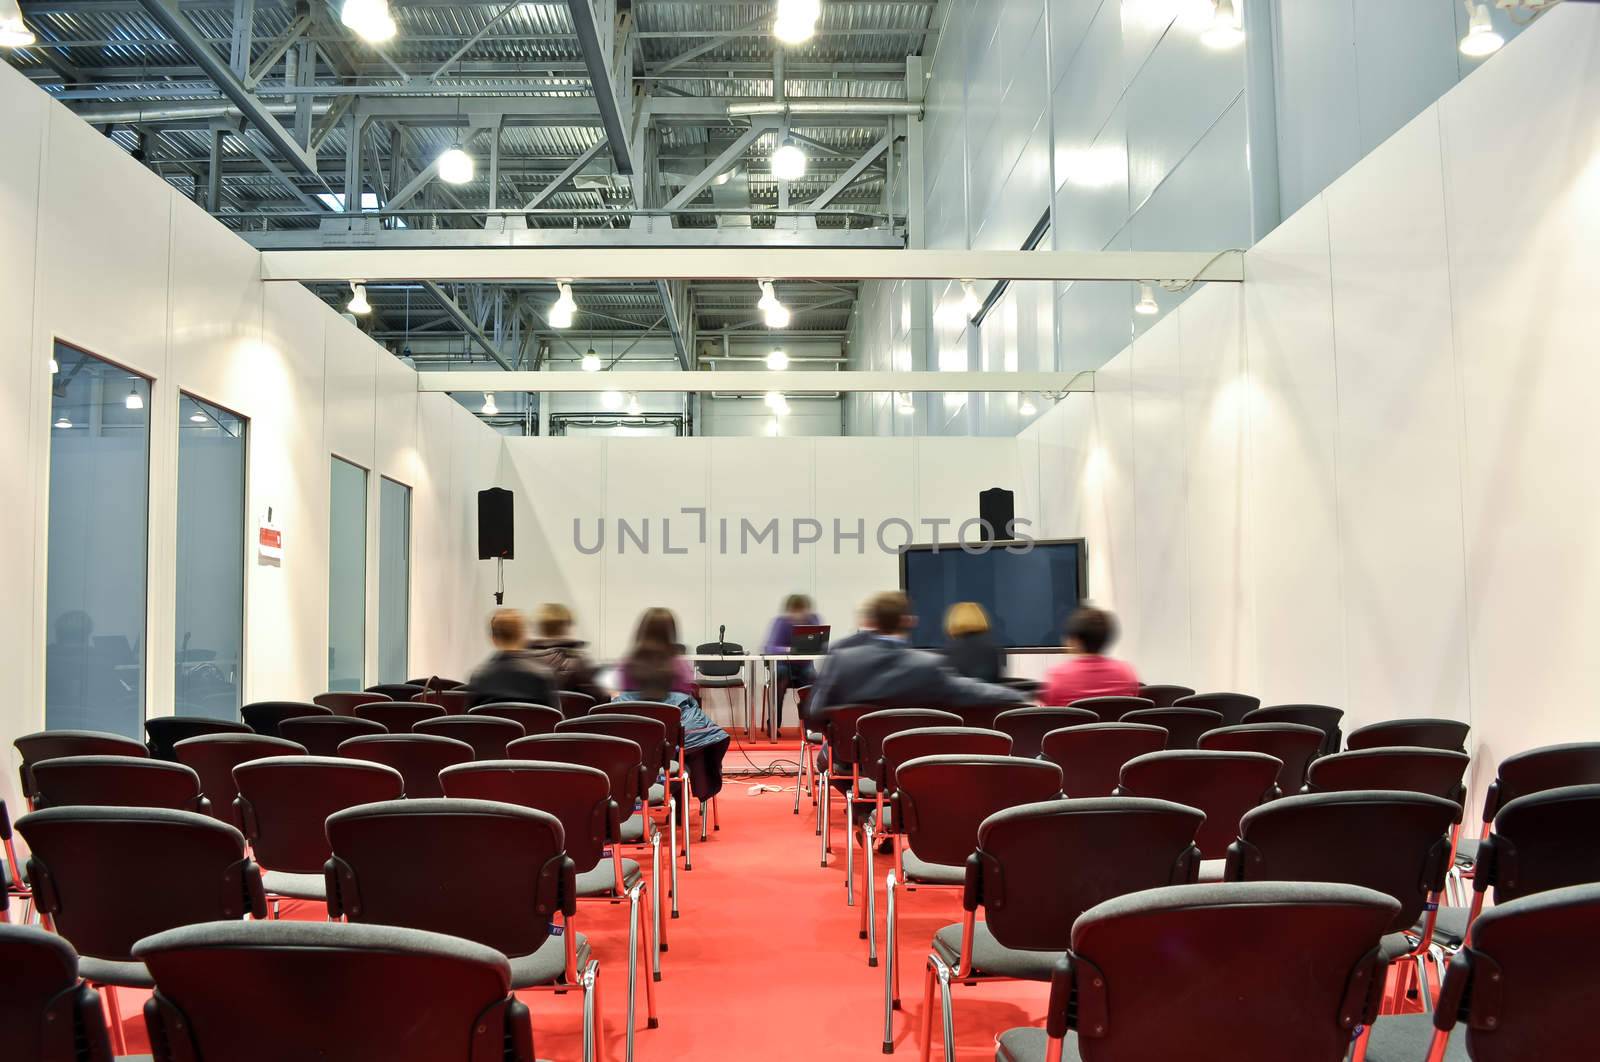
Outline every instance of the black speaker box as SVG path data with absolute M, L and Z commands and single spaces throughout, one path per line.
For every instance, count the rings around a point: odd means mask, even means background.
M 1011 539 L 1011 525 L 1015 517 L 1015 497 L 1012 491 L 1001 488 L 991 488 L 980 493 L 979 498 L 979 517 L 985 524 L 982 530 L 984 541 L 1006 541 Z
M 500 488 L 492 488 L 478 492 L 478 534 L 480 559 L 514 559 L 513 504 L 513 492 Z

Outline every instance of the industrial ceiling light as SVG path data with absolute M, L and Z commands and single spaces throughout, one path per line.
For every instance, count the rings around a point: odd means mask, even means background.
M 969 320 L 975 318 L 981 309 L 981 301 L 978 296 L 975 284 L 971 281 L 965 280 L 961 282 L 962 292 L 960 307 L 963 314 Z
M 369 314 L 372 308 L 368 300 L 366 288 L 363 283 L 353 282 L 351 286 L 352 296 L 348 303 L 346 308 L 349 313 L 358 316 L 363 316 Z
M 1033 417 L 1037 412 L 1037 408 L 1029 395 L 1023 394 L 1020 398 L 1018 409 L 1019 416 L 1027 417 Z
M 768 409 L 772 411 L 775 416 L 786 416 L 790 411 L 786 397 L 782 392 L 772 391 L 765 394 L 764 403 Z
M 772 32 L 780 42 L 791 45 L 803 43 L 814 35 L 817 22 L 820 16 L 820 0 L 778 0 L 776 15 Z
M 1140 287 L 1140 298 L 1135 307 L 1135 312 L 1141 315 L 1148 316 L 1156 315 L 1159 311 L 1159 306 L 1155 299 L 1152 286 L 1148 283 L 1141 282 Z
M 0 48 L 13 49 L 30 47 L 36 43 L 36 36 L 28 29 L 16 0 L 0 0 Z
M 766 326 L 773 329 L 782 329 L 788 327 L 792 316 L 788 308 L 776 297 L 774 281 L 762 279 L 759 283 L 762 291 L 762 296 L 757 305 L 762 312 Z
M 766 357 L 765 364 L 770 371 L 785 371 L 789 366 L 790 360 L 786 352 L 780 348 L 776 348 Z
M 437 172 L 440 180 L 450 184 L 461 185 L 474 180 L 475 165 L 472 157 L 459 146 L 453 146 L 442 153 L 437 160 Z
M 189 416 L 189 421 L 196 424 L 203 424 L 207 422 L 208 418 L 204 412 L 198 410 Z
M 72 427 L 72 422 L 66 414 L 62 414 L 54 423 L 54 427 L 58 429 L 68 429 Z
M 1209 25 L 1200 35 L 1201 43 L 1214 50 L 1228 50 L 1236 47 L 1244 42 L 1246 35 L 1239 21 L 1233 0 L 1215 0 L 1213 17 Z
M 1488 3 L 1474 3 L 1470 0 L 1463 0 L 1469 15 L 1469 27 L 1467 33 L 1460 42 L 1459 49 L 1464 56 L 1475 58 L 1485 57 L 1499 50 L 1505 43 L 1504 37 L 1493 29 Z
M 594 349 L 590 348 L 582 357 L 581 362 L 581 367 L 584 372 L 596 372 L 601 370 L 602 366 L 602 361 Z
M 620 391 L 603 391 L 600 396 L 601 407 L 608 411 L 616 411 L 622 408 L 625 402 L 625 397 Z
M 641 416 L 642 410 L 641 404 L 636 394 L 630 392 L 628 396 L 627 415 L 634 417 Z
M 392 17 L 387 0 L 346 0 L 341 10 L 341 22 L 363 39 L 373 43 L 381 43 L 393 38 L 396 33 L 396 25 Z
M 125 399 L 125 408 L 129 410 L 142 410 L 145 404 L 143 399 L 137 389 L 137 383 L 130 385 L 130 390 Z
M 910 392 L 897 392 L 896 397 L 896 407 L 898 411 L 903 414 L 909 414 L 915 412 L 915 404 L 912 396 Z
M 494 416 L 499 414 L 499 410 L 496 403 L 494 393 L 485 391 L 483 404 L 481 408 L 481 414 L 488 416 Z
M 566 282 L 558 282 L 558 298 L 551 306 L 547 319 L 551 327 L 561 329 L 569 328 L 573 324 L 578 307 L 573 297 L 570 284 Z
M 775 179 L 786 181 L 797 180 L 805 175 L 808 161 L 806 154 L 791 140 L 787 139 L 773 153 L 770 160 L 772 174 Z

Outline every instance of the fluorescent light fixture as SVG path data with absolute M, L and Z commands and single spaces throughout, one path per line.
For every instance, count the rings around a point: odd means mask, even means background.
M 352 283 L 352 297 L 347 304 L 346 308 L 349 313 L 359 316 L 370 314 L 372 308 L 368 300 L 365 285 L 361 283 Z
M 437 161 L 437 173 L 440 180 L 450 184 L 460 185 L 472 181 L 475 173 L 474 158 L 457 145 L 448 149 L 441 154 Z
M 609 411 L 616 411 L 622 408 L 626 400 L 624 395 L 618 391 L 606 391 L 601 393 L 600 401 L 602 408 Z
M 189 421 L 196 424 L 202 424 L 207 423 L 208 418 L 205 413 L 198 410 L 189 416 Z
M 125 408 L 129 410 L 142 410 L 145 405 L 143 398 L 138 392 L 136 384 L 130 386 L 130 390 L 125 399 Z
M 787 44 L 799 44 L 811 38 L 815 32 L 815 27 L 821 12 L 820 0 L 778 0 L 773 34 L 781 42 Z
M 1135 307 L 1135 312 L 1144 316 L 1152 316 L 1158 314 L 1160 308 L 1155 298 L 1152 286 L 1148 282 L 1140 284 L 1140 298 Z
M 1019 416 L 1027 417 L 1031 417 L 1037 414 L 1037 409 L 1031 398 L 1024 393 L 1020 398 L 1018 409 Z
M 974 282 L 965 280 L 961 282 L 962 294 L 960 305 L 961 310 L 965 317 L 970 320 L 976 316 L 982 307 Z
M 779 421 L 775 418 L 771 418 L 767 423 L 765 430 L 765 434 L 770 437 L 778 437 L 781 433 L 781 427 Z
M 597 372 L 601 370 L 602 366 L 602 360 L 595 351 L 591 348 L 582 356 L 581 363 L 582 371 L 589 372 Z
M 1472 0 L 1463 0 L 1469 15 L 1469 27 L 1467 33 L 1460 42 L 1459 49 L 1464 56 L 1475 58 L 1485 57 L 1499 50 L 1505 43 L 1504 37 L 1493 29 L 1488 3 L 1472 3 Z
M 392 39 L 396 33 L 396 25 L 392 17 L 387 0 L 346 0 L 341 10 L 341 22 L 364 40 L 374 43 L 381 43 Z
M 552 304 L 546 319 L 551 327 L 561 329 L 568 328 L 573 324 L 578 307 L 572 294 L 570 283 L 560 282 L 558 286 L 558 299 Z
M 1233 0 L 1215 0 L 1213 17 L 1209 25 L 1200 35 L 1201 43 L 1214 50 L 1228 50 L 1236 47 L 1244 42 L 1246 35 L 1239 21 Z
M 787 354 L 781 349 L 774 349 L 766 358 L 765 362 L 768 369 L 772 371 L 785 371 L 789 366 L 790 360 Z
M 58 429 L 68 429 L 72 427 L 72 423 L 66 414 L 62 414 L 54 423 L 54 427 Z
M 493 416 L 500 414 L 495 399 L 494 393 L 486 392 L 484 395 L 484 400 L 481 410 L 482 415 Z
M 627 415 L 635 417 L 641 415 L 642 409 L 641 404 L 636 394 L 630 392 L 628 396 Z
M 0 0 L 0 48 L 13 49 L 30 47 L 36 43 L 36 37 L 27 26 L 16 0 Z
M 770 160 L 772 174 L 775 179 L 787 181 L 797 180 L 805 175 L 808 161 L 804 152 L 791 140 L 785 140 L 783 144 L 774 151 Z

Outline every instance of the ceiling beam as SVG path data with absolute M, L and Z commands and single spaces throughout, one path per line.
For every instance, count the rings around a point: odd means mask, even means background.
M 541 188 L 525 206 L 524 210 L 532 210 L 540 208 L 599 154 L 606 146 L 606 137 L 601 137 L 594 145 L 584 151 L 549 182 Z
M 512 364 L 482 330 L 476 321 L 446 292 L 436 283 L 429 281 L 424 284 L 425 289 L 438 300 L 450 317 L 454 319 L 464 332 L 480 345 L 501 367 L 509 372 L 513 370 Z
M 591 0 L 568 0 L 568 6 L 592 85 L 594 99 L 618 173 L 624 176 L 634 175 L 634 164 L 628 138 L 628 124 L 622 112 L 607 42 L 610 35 L 601 33 Z
M 839 392 L 990 393 L 1044 392 L 1058 393 L 1094 391 L 1093 372 L 978 372 L 802 370 L 694 370 L 678 372 L 612 370 L 599 379 L 596 374 L 566 371 L 430 371 L 417 374 L 417 390 L 427 392 L 456 392 L 479 391 L 545 393 L 577 393 L 604 390 L 656 393 L 727 391 Z
M 824 209 L 832 203 L 865 172 L 867 168 L 889 148 L 894 139 L 893 129 L 887 132 L 829 186 L 823 193 L 806 205 L 812 209 Z
M 733 165 L 741 158 L 754 141 L 771 129 L 775 122 L 758 120 L 752 122 L 750 128 L 744 131 L 709 164 L 688 180 L 682 189 L 664 204 L 663 209 L 670 211 L 688 206 L 710 182 Z

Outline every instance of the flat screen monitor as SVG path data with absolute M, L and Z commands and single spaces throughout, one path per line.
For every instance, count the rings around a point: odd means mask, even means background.
M 911 545 L 900 553 L 901 588 L 910 598 L 919 623 L 911 635 L 913 645 L 926 649 L 945 646 L 944 618 L 950 606 L 963 601 L 977 602 L 988 615 L 994 639 L 1003 649 L 1059 648 L 1065 620 L 1084 601 L 1087 591 L 1085 540 L 1081 539 L 1033 541 L 1029 550 L 1008 551 L 1006 543 L 994 543 L 986 552 L 976 553 L 957 545 Z

